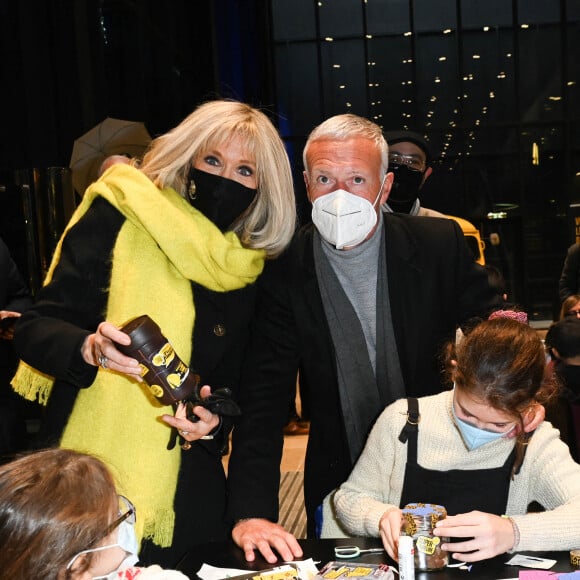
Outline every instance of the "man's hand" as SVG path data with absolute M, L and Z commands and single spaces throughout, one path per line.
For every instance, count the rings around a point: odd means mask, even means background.
M 232 537 L 234 541 L 244 552 L 247 561 L 254 561 L 255 557 L 254 550 L 258 550 L 267 562 L 273 564 L 278 561 L 278 556 L 273 552 L 272 547 L 277 551 L 282 561 L 291 561 L 303 557 L 303 552 L 295 537 L 278 524 L 273 523 L 265 519 L 253 518 L 239 521 L 232 530 Z
M 515 538 L 512 524 L 509 519 L 478 511 L 473 511 L 468 513 L 448 517 L 438 522 L 434 531 L 435 536 L 454 538 L 466 538 L 463 542 L 442 543 L 441 548 L 450 552 L 455 559 L 467 562 L 473 562 L 490 558 L 508 551 L 514 546 Z

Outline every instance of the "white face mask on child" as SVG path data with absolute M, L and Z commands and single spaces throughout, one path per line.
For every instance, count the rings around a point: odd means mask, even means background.
M 122 521 L 118 528 L 118 534 L 117 543 L 91 550 L 88 550 L 84 553 L 116 547 L 119 547 L 127 553 L 127 555 L 115 570 L 106 575 L 93 577 L 93 580 L 114 580 L 117 576 L 118 572 L 135 565 L 139 559 L 137 554 L 138 550 L 138 545 L 134 525 L 126 521 Z
M 138 544 L 134 524 L 127 521 L 122 521 L 118 527 L 118 534 L 116 543 L 98 547 L 96 548 L 84 550 L 76 554 L 67 565 L 67 570 L 71 568 L 79 556 L 90 553 L 99 552 L 108 549 L 118 547 L 127 553 L 120 565 L 113 571 L 105 575 L 97 576 L 93 577 L 93 580 L 111 580 L 117 577 L 118 572 L 135 565 L 138 561 Z

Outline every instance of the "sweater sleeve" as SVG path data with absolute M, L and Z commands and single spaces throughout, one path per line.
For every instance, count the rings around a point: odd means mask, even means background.
M 387 407 L 377 420 L 370 433 L 366 445 L 349 478 L 335 493 L 334 504 L 339 520 L 348 532 L 355 536 L 379 537 L 379 523 L 382 516 L 387 510 L 398 507 L 401 491 L 400 485 L 392 483 L 398 479 L 394 476 L 397 471 L 396 462 L 397 452 L 406 454 L 406 445 L 398 441 L 398 435 L 404 424 L 406 400 L 402 399 Z
M 565 550 L 577 547 L 580 536 L 580 466 L 571 458 L 568 447 L 559 439 L 559 432 L 548 423 L 544 423 L 534 434 L 521 472 L 516 478 L 514 491 L 525 496 L 526 488 L 529 495 L 526 499 L 526 505 L 533 501 L 537 501 L 545 508 L 544 512 L 520 514 L 507 512 L 516 523 L 520 531 L 520 541 L 517 550 Z

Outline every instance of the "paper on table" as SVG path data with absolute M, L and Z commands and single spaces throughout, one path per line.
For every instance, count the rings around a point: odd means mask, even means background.
M 529 556 L 520 554 L 515 554 L 510 560 L 506 562 L 506 565 L 521 566 L 538 569 L 546 570 L 550 568 L 556 564 L 557 560 Z
M 204 563 L 197 574 L 202 580 L 222 580 L 228 578 L 234 578 L 235 576 L 248 575 L 254 573 L 259 576 L 260 571 L 251 572 L 253 571 L 215 567 Z M 316 574 L 318 570 L 312 558 L 299 561 L 286 562 L 275 569 L 284 568 L 284 565 L 292 565 L 296 567 L 300 580 L 311 580 Z
M 558 573 L 554 572 L 550 572 L 545 570 L 523 570 L 519 572 L 519 580 L 556 580 L 558 577 Z
M 247 570 L 232 569 L 215 567 L 204 563 L 201 567 L 197 574 L 202 580 L 221 580 L 225 578 L 230 578 L 236 576 L 247 574 L 250 572 Z

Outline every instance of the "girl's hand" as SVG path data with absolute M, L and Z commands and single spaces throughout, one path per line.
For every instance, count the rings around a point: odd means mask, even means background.
M 454 542 L 443 542 L 441 548 L 450 552 L 453 558 L 466 562 L 473 562 L 490 558 L 508 551 L 514 546 L 515 538 L 513 526 L 510 519 L 491 514 L 477 511 L 447 517 L 436 524 L 434 535 L 449 538 L 466 538 L 466 541 Z
M 396 561 L 398 560 L 398 539 L 401 533 L 402 511 L 398 508 L 389 508 L 382 516 L 379 523 L 379 530 L 383 545 L 389 556 Z

